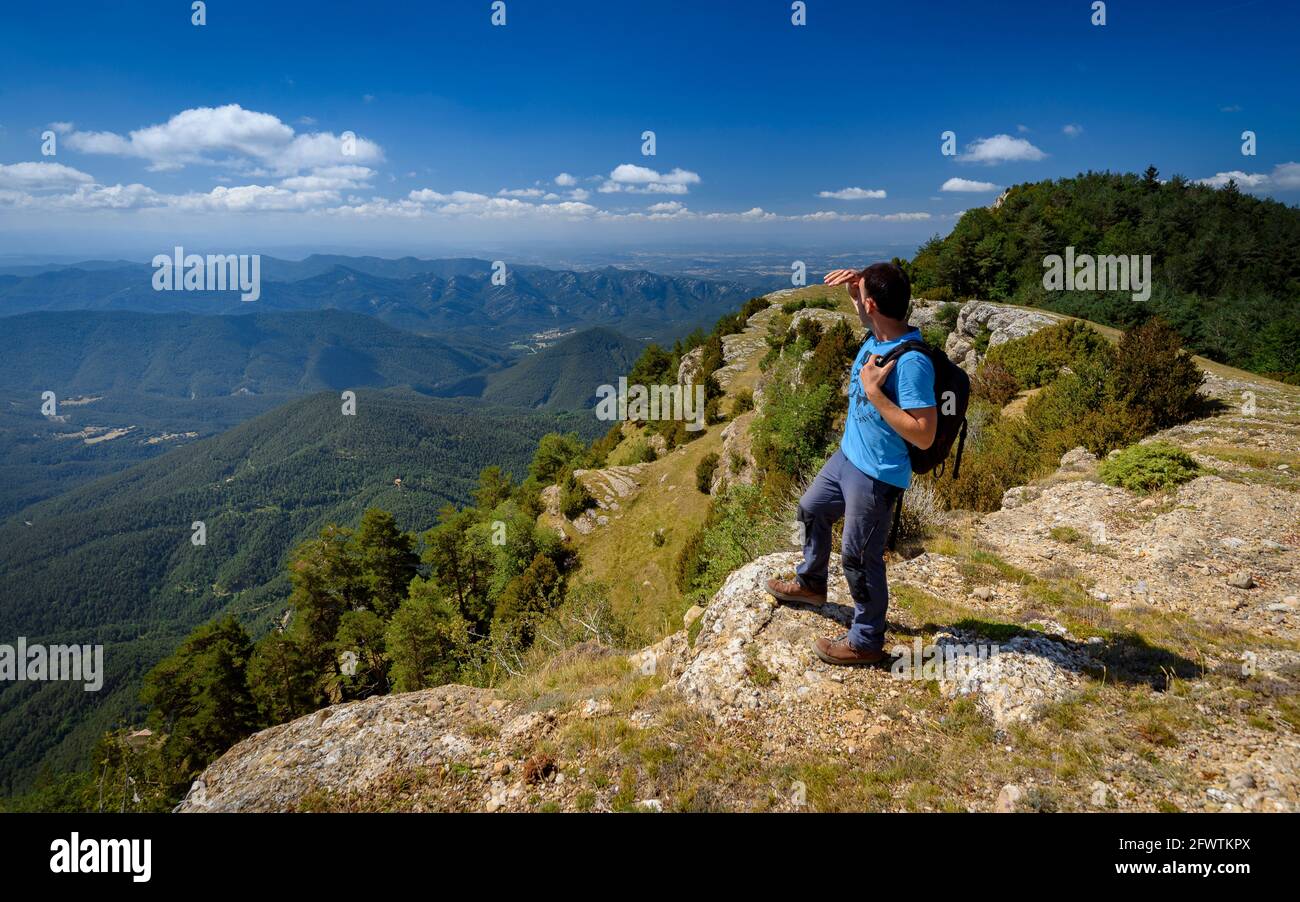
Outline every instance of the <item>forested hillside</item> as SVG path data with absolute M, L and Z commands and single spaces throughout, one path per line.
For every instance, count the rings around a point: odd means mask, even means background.
M 254 313 L 244 316 L 206 316 L 184 313 L 150 314 L 125 311 L 73 311 L 24 314 L 0 320 L 0 510 L 0 518 L 94 478 L 156 456 L 180 444 L 216 434 L 292 398 L 315 391 L 408 385 L 425 392 L 506 361 L 510 354 L 465 340 L 454 343 L 399 331 L 369 316 L 334 310 L 293 313 Z M 45 392 L 53 392 L 57 404 L 51 416 L 43 409 Z
M 1163 182 L 1153 167 L 1144 174 L 1087 173 L 1074 178 L 1013 186 L 999 207 L 968 209 L 948 237 L 933 239 L 921 248 L 910 266 L 916 293 L 939 300 L 976 298 L 1044 307 L 1125 329 L 1158 315 L 1176 328 L 1189 348 L 1214 360 L 1295 382 L 1300 376 L 1300 210 L 1270 199 L 1244 195 L 1234 183 L 1220 190 L 1192 183 L 1178 176 Z M 1044 256 L 1063 253 L 1071 245 L 1077 254 L 1151 255 L 1154 289 L 1148 302 L 1135 302 L 1128 291 L 1046 291 L 1043 286 Z
M 7 318 L 0 333 L 0 388 L 7 396 L 53 390 L 62 398 L 75 394 L 121 391 L 184 398 L 253 394 L 287 395 L 329 389 L 363 388 L 378 385 L 436 386 L 506 360 L 502 351 L 402 332 L 368 316 L 336 310 L 295 313 L 255 313 L 245 316 L 206 316 L 183 313 L 158 314 L 88 311 L 27 314 Z
M 38 761 L 59 769 L 79 764 L 100 733 L 138 711 L 139 676 L 197 624 L 228 610 L 251 622 L 278 616 L 289 588 L 285 564 L 290 548 L 330 523 L 356 523 L 367 506 L 381 506 L 406 530 L 433 526 L 443 505 L 468 502 L 481 468 L 493 464 L 520 475 L 543 434 L 560 429 L 592 437 L 604 428 L 590 416 L 568 417 L 424 397 L 403 391 L 361 391 L 354 416 L 343 416 L 339 394 L 323 393 L 287 404 L 216 437 L 192 444 L 29 508 L 0 524 L 0 635 L 50 642 L 104 643 L 107 677 L 104 691 L 86 694 L 77 683 L 0 684 L 0 786 L 8 790 L 32 777 Z M 193 522 L 205 523 L 206 545 L 192 545 Z
M 643 344 L 608 328 L 596 328 L 577 333 L 535 354 L 526 355 L 506 370 L 488 376 L 482 395 L 485 400 L 534 408 L 563 409 L 579 409 L 591 406 L 595 401 L 597 387 L 603 384 L 617 384 L 618 377 L 627 375 L 641 352 Z

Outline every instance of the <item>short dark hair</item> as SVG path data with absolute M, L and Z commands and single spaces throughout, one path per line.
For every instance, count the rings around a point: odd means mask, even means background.
M 861 272 L 866 284 L 866 293 L 876 304 L 882 314 L 890 319 L 903 320 L 907 317 L 910 300 L 910 282 L 905 272 L 897 264 L 882 262 L 871 265 Z

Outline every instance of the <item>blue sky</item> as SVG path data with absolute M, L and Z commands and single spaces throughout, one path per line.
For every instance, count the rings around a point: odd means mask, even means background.
M 129 3 L 9 3 L 0 14 L 0 254 L 147 256 L 178 241 L 272 253 L 288 245 L 415 253 L 549 239 L 583 245 L 674 243 L 704 248 L 732 244 L 914 244 L 949 229 L 962 209 L 992 202 L 1001 186 L 1095 169 L 1140 171 L 1149 164 L 1199 180 L 1240 172 L 1244 188 L 1294 204 L 1300 200 L 1298 5 L 1280 0 L 1106 4 L 1106 25 L 1093 26 L 1091 1 L 884 3 L 807 0 L 807 26 L 795 27 L 786 1 L 684 2 L 506 0 L 506 26 L 491 25 L 491 0 L 417 3 L 208 2 L 204 27 L 192 26 L 189 0 L 145 0 Z M 955 132 L 958 155 L 941 154 L 941 132 Z M 1257 134 L 1257 155 L 1241 154 L 1243 130 Z M 42 155 L 42 132 L 57 133 L 57 154 Z M 656 155 L 641 154 L 644 130 L 656 132 Z M 353 153 L 344 153 L 343 133 L 357 135 Z

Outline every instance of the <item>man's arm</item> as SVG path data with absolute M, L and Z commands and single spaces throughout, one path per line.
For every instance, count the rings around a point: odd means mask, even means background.
M 904 440 L 920 449 L 929 448 L 933 443 L 937 432 L 938 414 L 936 406 L 904 410 L 888 398 L 884 391 L 884 383 L 898 360 L 892 360 L 883 367 L 875 365 L 880 356 L 873 353 L 858 374 L 867 397 L 883 418 Z

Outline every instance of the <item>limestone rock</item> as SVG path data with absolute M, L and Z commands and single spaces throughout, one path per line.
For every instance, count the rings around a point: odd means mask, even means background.
M 955 329 L 948 337 L 945 350 L 949 357 L 973 374 L 982 357 L 975 345 L 981 335 L 988 333 L 988 347 L 992 347 L 1033 333 L 1061 321 L 1062 317 L 1041 311 L 1029 310 L 983 301 L 971 301 L 963 304 L 959 312 Z

